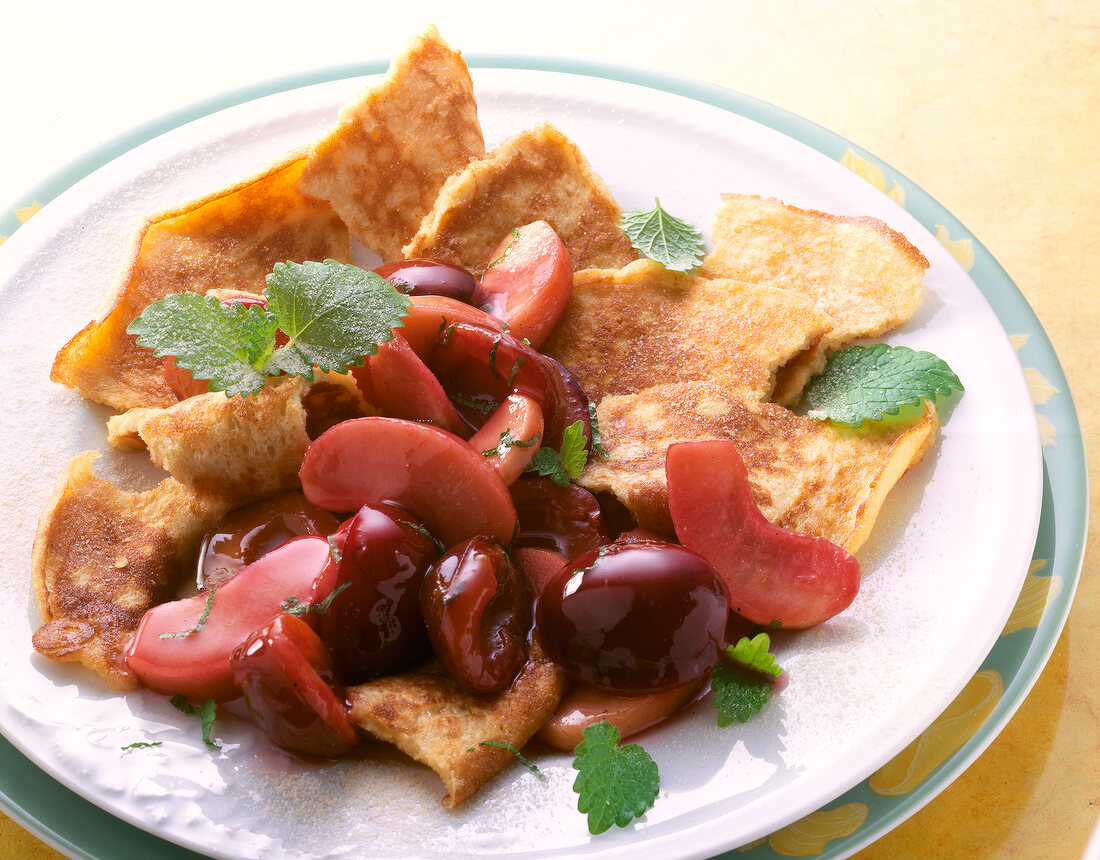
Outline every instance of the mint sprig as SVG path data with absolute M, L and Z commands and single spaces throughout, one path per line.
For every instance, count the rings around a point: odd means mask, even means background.
M 539 449 L 525 471 L 534 472 L 541 476 L 548 477 L 560 486 L 566 486 L 573 480 L 580 478 L 587 462 L 586 440 L 582 423 L 579 419 L 565 429 L 560 452 L 545 446 Z
M 624 213 L 621 217 L 620 228 L 630 240 L 634 248 L 645 257 L 660 263 L 669 271 L 690 272 L 701 264 L 705 249 L 700 231 L 689 223 L 666 212 L 655 197 L 655 207 L 647 211 L 636 210 Z
M 752 638 L 743 637 L 734 645 L 728 646 L 711 672 L 711 686 L 713 703 L 715 707 L 718 727 L 726 727 L 735 722 L 744 723 L 762 710 L 772 692 L 773 679 L 782 673 L 770 651 L 770 639 L 766 633 L 760 633 Z
M 958 377 L 943 360 L 931 353 L 883 343 L 868 346 L 851 346 L 830 356 L 823 373 L 810 381 L 805 394 L 808 416 L 817 419 L 828 419 L 857 428 L 866 420 L 877 421 L 888 415 L 897 415 L 903 405 L 917 406 L 923 398 L 932 399 L 965 389 Z
M 151 348 L 157 357 L 173 356 L 176 365 L 189 370 L 194 378 L 209 381 L 211 390 L 245 396 L 259 393 L 268 377 L 287 373 L 312 380 L 314 370 L 346 372 L 349 367 L 362 365 L 365 356 L 377 353 L 379 343 L 389 341 L 407 310 L 410 300 L 377 274 L 333 260 L 318 262 L 276 264 L 263 293 L 267 306 L 234 302 L 223 304 L 215 297 L 183 292 L 152 303 L 126 328 L 140 346 Z M 280 331 L 286 340 L 280 346 L 275 337 Z
M 579 772 L 572 789 L 579 795 L 578 810 L 587 814 L 589 831 L 594 835 L 604 832 L 614 824 L 623 828 L 653 805 L 659 790 L 659 775 L 657 765 L 645 750 L 636 744 L 620 745 L 621 735 L 616 727 L 606 720 L 584 728 L 582 741 L 576 746 L 573 767 Z

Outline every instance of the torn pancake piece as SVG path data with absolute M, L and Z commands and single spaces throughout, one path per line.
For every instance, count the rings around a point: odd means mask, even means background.
M 238 507 L 300 486 L 298 471 L 310 440 L 306 429 L 307 417 L 303 402 L 310 385 L 299 377 L 278 381 L 272 380 L 254 397 L 227 397 L 219 391 L 193 396 L 166 408 L 152 407 L 134 409 L 108 419 L 108 442 L 124 450 L 148 448 L 152 462 L 199 495 L 216 495 Z
M 42 654 L 57 661 L 76 661 L 100 675 L 111 688 L 120 691 L 135 689 L 140 685 L 123 660 L 124 650 L 147 609 L 172 597 L 187 574 L 192 573 L 199 542 L 215 520 L 230 508 L 223 499 L 200 496 L 170 477 L 146 492 L 128 492 L 93 474 L 93 462 L 99 453 L 87 450 L 70 462 L 39 522 L 32 558 L 32 582 L 43 624 L 32 636 L 33 646 Z
M 833 328 L 826 338 L 826 351 L 839 349 L 858 338 L 880 336 L 909 319 L 920 304 L 928 261 L 906 238 L 876 218 L 835 215 L 791 206 L 775 199 L 724 193 L 713 224 L 713 250 L 705 259 L 698 273 L 704 276 L 733 278 L 756 283 L 765 283 L 802 293 L 833 319 Z
M 304 193 L 329 202 L 359 240 L 387 261 L 401 259 L 401 247 L 413 236 L 448 176 L 485 154 L 484 142 L 468 68 L 459 53 L 444 42 L 433 25 L 424 34 L 412 40 L 406 53 L 394 60 L 385 79 L 342 108 L 336 126 L 312 145 L 299 186 Z
M 403 249 L 405 257 L 425 257 L 458 264 L 480 277 L 487 266 L 489 255 L 513 229 L 537 220 L 547 220 L 569 250 L 574 268 L 619 268 L 638 256 L 618 225 L 622 212 L 602 178 L 596 174 L 578 147 L 554 126 L 548 123 L 511 137 L 486 157 L 473 162 L 446 181 L 431 211 L 425 217 L 417 233 Z
M 537 643 L 532 643 L 528 661 L 509 689 L 497 694 L 478 696 L 464 692 L 442 669 L 434 666 L 412 673 L 385 677 L 347 689 L 354 722 L 372 735 L 393 745 L 439 774 L 448 792 L 442 804 L 451 809 L 463 803 L 514 759 L 509 749 L 481 744 L 487 740 L 521 749 L 555 711 L 565 688 L 565 674 L 543 654 Z
M 665 451 L 675 442 L 705 439 L 732 439 L 746 465 L 756 504 L 769 521 L 787 530 L 822 537 L 853 553 L 866 541 L 887 494 L 908 468 L 918 463 L 935 439 L 938 427 L 935 408 L 929 401 L 918 419 L 900 426 L 886 422 L 855 429 L 799 416 L 776 404 L 754 402 L 707 382 L 655 386 L 633 395 L 606 397 L 596 409 L 602 440 L 609 457 L 591 460 L 579 483 L 594 492 L 610 491 L 629 508 L 641 527 L 667 534 L 672 533 L 664 471 Z
M 804 297 L 792 291 L 723 279 L 710 279 L 669 271 L 654 261 L 638 260 L 619 270 L 588 270 L 577 272 L 567 307 L 543 351 L 569 368 L 593 403 L 609 395 L 628 394 L 663 383 L 705 380 L 758 399 L 768 398 L 775 385 L 778 372 L 793 360 L 816 362 L 818 345 L 831 326 L 829 318 Z
M 296 189 L 304 161 L 301 153 L 292 153 L 260 175 L 151 220 L 136 234 L 128 262 L 102 316 L 77 333 L 57 354 L 50 374 L 53 381 L 76 389 L 86 398 L 121 411 L 135 407 L 172 405 L 177 399 L 164 377 L 162 360 L 138 345 L 125 329 L 150 303 L 174 293 L 230 289 L 261 293 L 275 262 L 334 259 L 350 261 L 350 247 L 347 229 L 327 203 L 306 197 Z

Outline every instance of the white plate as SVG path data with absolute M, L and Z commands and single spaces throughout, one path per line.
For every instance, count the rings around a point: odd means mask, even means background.
M 792 681 L 758 718 L 743 727 L 717 729 L 708 703 L 639 739 L 661 768 L 661 795 L 644 820 L 593 838 L 575 807 L 569 756 L 538 754 L 546 784 L 515 765 L 455 813 L 441 809 L 442 786 L 432 773 L 378 748 L 361 760 L 321 766 L 293 762 L 241 724 L 219 722 L 220 754 L 203 747 L 195 723 L 152 694 L 112 697 L 81 671 L 40 659 L 28 644 L 38 621 L 26 580 L 35 521 L 66 461 L 80 449 L 103 448 L 105 411 L 48 382 L 48 366 L 58 347 L 93 316 L 121 261 L 128 237 L 143 217 L 231 183 L 323 131 L 366 80 L 343 80 L 282 92 L 204 117 L 127 152 L 60 196 L 16 233 L 0 254 L 0 345 L 7 367 L 0 398 L 6 405 L 2 434 L 7 490 L 0 598 L 18 610 L 0 634 L 0 731 L 39 767 L 110 813 L 183 846 L 218 857 L 582 856 L 704 858 L 764 836 L 842 794 L 895 755 L 948 705 L 987 656 L 1018 596 L 1035 541 L 1041 504 L 1040 446 L 1029 392 L 1007 336 L 979 289 L 937 239 L 893 201 L 837 162 L 768 126 L 696 100 L 634 84 L 558 72 L 485 68 L 472 70 L 488 145 L 548 119 L 577 142 L 625 209 L 648 208 L 657 195 L 666 209 L 706 228 L 723 191 L 756 193 L 835 213 L 875 215 L 906 235 L 930 260 L 925 300 L 915 319 L 888 340 L 932 351 L 947 360 L 967 386 L 935 449 L 896 487 L 862 556 L 865 582 L 850 610 L 815 630 L 778 636 L 779 656 Z M 104 458 L 124 473 L 136 462 L 109 452 Z M 121 751 L 140 739 L 161 741 L 155 749 Z

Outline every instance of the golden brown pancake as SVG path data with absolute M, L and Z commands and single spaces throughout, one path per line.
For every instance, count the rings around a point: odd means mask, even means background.
M 32 581 L 43 624 L 32 637 L 35 649 L 57 661 L 76 661 L 100 675 L 115 690 L 135 689 L 140 685 L 121 659 L 124 649 L 147 609 L 171 597 L 187 572 L 193 572 L 198 545 L 210 525 L 230 507 L 221 500 L 199 496 L 170 477 L 151 490 L 139 493 L 126 492 L 93 474 L 93 461 L 99 454 L 89 451 L 74 457 L 39 522 L 32 559 Z
M 729 391 L 741 391 L 759 400 L 770 396 L 778 370 L 797 356 L 812 353 L 831 325 L 828 317 L 805 298 L 789 290 L 722 279 L 710 279 L 669 271 L 653 261 L 639 260 L 619 270 L 587 270 L 575 273 L 574 286 L 564 315 L 542 350 L 570 368 L 593 403 L 608 395 L 633 393 L 662 383 L 708 380 Z
M 911 465 L 918 463 L 935 438 L 938 424 L 934 407 L 928 403 L 920 419 L 903 427 L 867 424 L 859 430 L 799 416 L 776 404 L 755 402 L 705 381 L 658 386 L 630 395 L 604 398 L 597 410 L 600 432 L 609 457 L 592 459 L 579 483 L 594 492 L 611 491 L 628 507 L 643 528 L 672 535 L 664 470 L 665 452 L 671 443 L 702 439 L 731 439 L 744 459 L 757 506 L 769 521 L 787 530 L 823 537 L 854 553 L 866 539 L 888 491 Z
M 215 289 L 239 289 L 260 293 L 275 262 L 334 259 L 349 261 L 350 251 L 347 229 L 327 204 L 304 196 L 296 189 L 303 163 L 302 153 L 293 153 L 258 176 L 169 213 L 155 217 L 137 233 L 127 267 L 102 316 L 85 327 L 57 353 L 50 379 L 76 389 L 87 399 L 121 410 L 143 406 L 167 406 L 177 401 L 163 377 L 162 363 L 151 350 L 139 347 L 125 329 L 147 305 L 170 294 L 188 291 L 202 293 Z
M 477 696 L 466 693 L 436 665 L 414 673 L 386 677 L 347 689 L 354 722 L 374 736 L 393 745 L 438 773 L 448 791 L 442 804 L 449 808 L 457 807 L 515 759 L 509 750 L 481 744 L 487 740 L 521 749 L 555 711 L 565 688 L 564 672 L 546 658 L 536 643 L 532 645 L 528 661 L 509 689 L 497 694 Z
M 133 409 L 108 420 L 108 442 L 122 449 L 148 448 L 153 463 L 198 494 L 218 496 L 237 507 L 301 486 L 297 475 L 309 441 L 303 398 L 310 385 L 302 378 L 293 378 L 276 383 L 270 382 L 255 397 L 227 397 L 219 391 L 193 396 L 166 408 L 150 407 Z
M 793 207 L 778 200 L 738 194 L 723 194 L 713 229 L 714 250 L 704 259 L 699 274 L 711 277 L 726 277 L 785 288 L 804 294 L 833 319 L 833 328 L 824 341 L 827 351 L 838 349 L 858 338 L 879 336 L 908 320 L 921 302 L 922 279 L 929 262 L 908 240 L 875 217 L 847 217 Z
M 554 126 L 545 124 L 514 136 L 484 158 L 470 163 L 466 168 L 448 179 L 417 233 L 403 249 L 405 257 L 427 257 L 456 263 L 481 276 L 494 249 L 514 228 L 543 219 L 554 228 L 571 254 L 574 269 L 621 267 L 637 256 L 618 224 L 622 212 L 603 180 L 594 172 L 579 148 Z
M 433 26 L 409 44 L 408 52 L 394 60 L 385 79 L 342 108 L 336 126 L 312 146 L 299 187 L 313 197 L 329 201 L 362 244 L 378 252 L 385 261 L 400 259 L 402 246 L 413 236 L 448 176 L 484 154 L 484 143 L 469 72 L 459 53 L 451 49 Z

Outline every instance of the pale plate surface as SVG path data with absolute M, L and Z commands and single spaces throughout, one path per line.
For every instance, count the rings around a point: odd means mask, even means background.
M 765 835 L 842 794 L 891 758 L 938 715 L 982 664 L 1016 601 L 1034 546 L 1041 504 L 1041 464 L 1034 409 L 1017 358 L 997 317 L 967 273 L 918 221 L 854 173 L 794 139 L 725 110 L 665 92 L 616 81 L 534 70 L 474 69 L 487 144 L 549 119 L 577 142 L 625 209 L 649 208 L 657 195 L 667 210 L 708 228 L 722 191 L 752 192 L 835 213 L 876 215 L 907 236 L 931 261 L 922 310 L 889 341 L 932 351 L 947 360 L 967 387 L 933 451 L 896 488 L 862 557 L 865 573 L 862 591 L 850 611 L 814 631 L 775 638 L 792 682 L 758 719 L 742 728 L 717 729 L 707 701 L 685 717 L 640 739 L 662 770 L 662 793 L 643 821 L 592 839 L 575 807 L 569 756 L 548 754 L 536 757 L 547 784 L 516 765 L 454 814 L 440 808 L 441 786 L 436 776 L 374 746 L 360 760 L 316 767 L 288 759 L 240 723 L 219 722 L 220 754 L 202 746 L 196 724 L 155 695 L 110 696 L 82 673 L 38 658 L 28 644 L 39 619 L 26 582 L 34 522 L 69 457 L 86 448 L 103 448 L 106 412 L 47 382 L 55 350 L 94 315 L 122 260 L 128 237 L 143 217 L 233 183 L 323 131 L 364 80 L 340 81 L 279 93 L 195 121 L 127 153 L 59 197 L 18 232 L 0 254 L 0 343 L 9 371 L 2 384 L 4 465 L 8 478 L 0 595 L 16 611 L 0 633 L 0 730 L 17 748 L 61 782 L 117 816 L 179 844 L 219 857 L 610 856 L 706 857 Z M 104 473 L 140 472 L 139 458 L 105 454 Z M 160 740 L 156 749 L 120 751 L 126 743 Z

